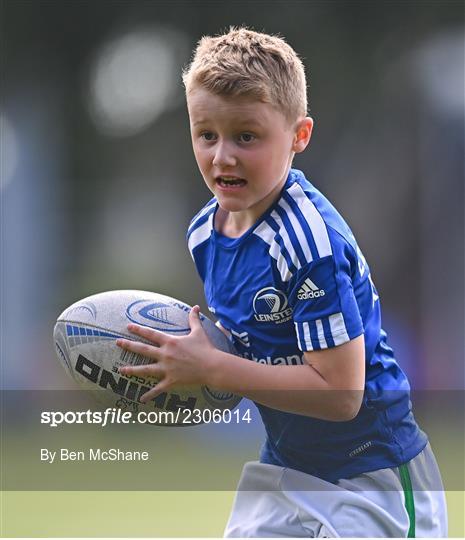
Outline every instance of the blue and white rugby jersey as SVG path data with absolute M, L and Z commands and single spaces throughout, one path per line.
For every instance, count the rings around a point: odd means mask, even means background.
M 332 482 L 365 472 L 399 465 L 415 457 L 427 443 L 426 435 L 416 426 L 411 410 L 409 383 L 394 359 L 393 352 L 386 342 L 386 333 L 382 330 L 379 299 L 366 262 L 348 226 L 330 202 L 305 179 L 302 172 L 292 169 L 278 201 L 241 237 L 233 239 L 219 234 L 213 226 L 217 203 L 214 198 L 194 217 L 188 231 L 188 245 L 202 280 L 209 309 L 232 334 L 236 348 L 243 357 L 260 363 L 296 365 L 304 363 L 303 352 L 336 347 L 364 333 L 366 356 L 366 385 L 362 407 L 356 418 L 347 422 L 331 422 L 280 411 L 257 404 L 268 436 L 261 453 L 261 461 L 300 470 Z

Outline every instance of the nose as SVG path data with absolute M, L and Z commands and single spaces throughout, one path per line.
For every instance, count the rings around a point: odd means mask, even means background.
M 227 167 L 235 166 L 237 161 L 231 144 L 226 141 L 219 141 L 215 146 L 215 152 L 213 158 L 212 165 L 220 169 Z

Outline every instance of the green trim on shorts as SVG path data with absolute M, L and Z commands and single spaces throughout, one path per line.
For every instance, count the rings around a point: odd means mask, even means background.
M 400 477 L 401 483 L 404 491 L 405 501 L 405 505 L 409 518 L 410 525 L 407 537 L 410 538 L 415 538 L 415 513 L 414 498 L 411 480 L 407 464 L 403 464 L 399 467 Z

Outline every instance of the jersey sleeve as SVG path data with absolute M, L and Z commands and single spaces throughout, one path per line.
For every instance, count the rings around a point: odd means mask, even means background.
M 340 251 L 341 247 L 333 246 L 333 254 L 311 262 L 301 268 L 292 278 L 290 282 L 289 302 L 292 308 L 296 334 L 299 348 L 302 352 L 326 349 L 343 344 L 361 335 L 364 331 L 362 319 L 353 289 L 351 265 L 351 261 Z

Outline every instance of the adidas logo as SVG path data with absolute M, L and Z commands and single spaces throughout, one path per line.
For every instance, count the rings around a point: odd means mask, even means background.
M 325 290 L 321 289 L 313 282 L 308 277 L 303 283 L 297 293 L 297 298 L 300 300 L 304 300 L 317 298 L 321 297 L 325 295 Z

